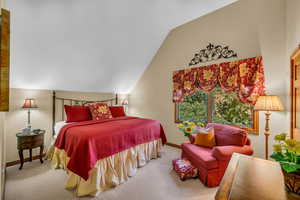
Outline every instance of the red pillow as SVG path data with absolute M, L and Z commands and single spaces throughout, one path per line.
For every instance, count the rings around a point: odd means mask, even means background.
M 98 120 L 112 118 L 112 115 L 110 110 L 107 104 L 103 103 L 95 103 L 97 104 L 93 104 L 88 106 L 92 115 L 93 120 Z
M 225 146 L 232 145 L 243 146 L 246 144 L 247 140 L 247 131 L 244 130 L 237 127 L 232 126 L 223 124 L 213 123 L 208 123 L 206 127 L 206 128 L 213 127 L 215 131 L 215 137 L 217 146 Z
M 124 107 L 122 106 L 109 106 L 110 112 L 111 110 L 112 117 L 121 117 L 126 116 L 124 109 Z
M 82 106 L 74 106 L 64 105 L 65 110 L 67 117 L 67 118 L 66 122 L 75 122 L 91 120 L 92 118 L 89 108 L 90 107 Z

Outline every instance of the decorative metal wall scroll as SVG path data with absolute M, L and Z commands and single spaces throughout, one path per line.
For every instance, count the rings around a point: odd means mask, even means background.
M 202 49 L 197 53 L 196 53 L 191 61 L 190 60 L 189 66 L 195 65 L 199 63 L 202 63 L 220 59 L 223 58 L 227 59 L 237 57 L 237 53 L 236 53 L 232 50 L 229 49 L 229 46 L 224 46 L 224 47 L 220 45 L 215 45 L 211 43 L 208 44 L 210 45 L 207 45 L 206 49 Z

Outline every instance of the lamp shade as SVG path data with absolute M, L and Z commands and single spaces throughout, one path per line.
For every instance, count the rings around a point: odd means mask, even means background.
M 271 95 L 268 95 L 264 96 L 260 96 L 257 101 L 254 107 L 254 110 L 267 111 L 283 111 L 284 109 L 282 104 L 280 100 L 277 96 Z
M 35 99 L 29 98 L 31 99 L 26 99 L 25 98 L 24 103 L 22 107 L 22 108 L 26 109 L 33 108 L 38 108 L 36 104 L 35 103 Z
M 122 101 L 122 105 L 128 105 L 128 101 L 129 100 L 125 99 Z

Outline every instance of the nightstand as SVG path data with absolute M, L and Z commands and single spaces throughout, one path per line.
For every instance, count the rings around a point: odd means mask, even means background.
M 23 166 L 24 162 L 23 151 L 24 150 L 28 149 L 30 154 L 29 162 L 30 161 L 31 163 L 32 159 L 32 149 L 35 148 L 40 147 L 40 151 L 39 158 L 41 163 L 43 163 L 43 158 L 42 160 L 43 155 L 44 143 L 44 135 L 46 131 L 44 130 L 39 130 L 34 132 L 32 131 L 29 133 L 23 134 L 25 133 L 18 133 L 16 134 L 17 140 L 17 148 L 18 148 L 21 165 L 20 164 L 19 170 L 21 170 Z

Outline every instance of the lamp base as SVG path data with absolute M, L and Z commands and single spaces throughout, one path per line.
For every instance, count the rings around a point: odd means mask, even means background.
M 268 155 L 268 138 L 270 135 L 270 133 L 268 132 L 266 132 L 264 133 L 265 137 L 265 158 L 267 161 L 269 156 Z
M 22 135 L 27 135 L 31 133 L 31 126 L 23 129 L 22 130 Z
M 268 160 L 268 147 L 269 149 L 268 144 L 268 138 L 270 135 L 269 130 L 270 130 L 269 126 L 270 116 L 271 114 L 268 110 L 265 114 L 266 121 L 265 128 L 265 133 L 264 131 L 265 139 L 265 159 Z

